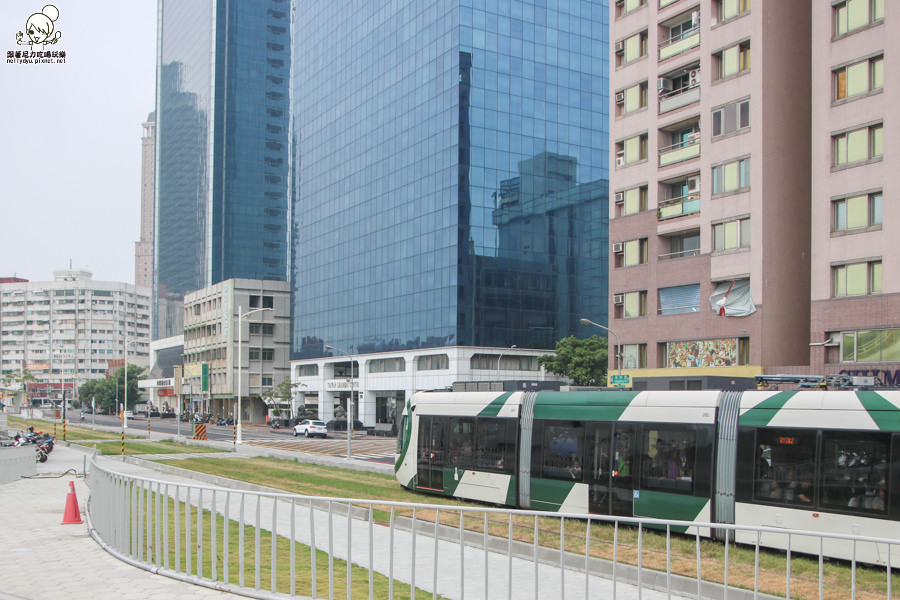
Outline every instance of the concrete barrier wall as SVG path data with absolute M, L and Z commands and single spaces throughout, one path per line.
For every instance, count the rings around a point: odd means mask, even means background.
M 24 476 L 32 476 L 36 474 L 35 446 L 33 444 L 20 447 L 4 447 L 0 448 L 0 483 L 4 483 L 17 480 Z

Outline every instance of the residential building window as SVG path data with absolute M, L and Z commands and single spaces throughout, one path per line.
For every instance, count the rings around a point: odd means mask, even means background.
M 841 36 L 884 19 L 884 0 L 847 0 L 833 5 L 834 28 L 834 36 Z
M 623 0 L 620 2 L 616 2 L 617 10 L 617 17 L 622 16 L 647 5 L 647 0 Z
M 720 223 L 713 225 L 713 250 L 717 252 L 730 250 L 745 249 L 750 247 L 750 218 L 742 218 Z
M 717 70 L 717 74 L 719 79 L 730 77 L 748 71 L 751 65 L 750 54 L 750 41 L 745 41 L 734 45 L 719 52 L 714 55 L 715 61 L 718 65 Z
M 620 295 L 622 302 L 618 307 L 617 313 L 617 318 L 633 318 L 647 316 L 647 291 L 636 291 L 634 292 L 628 292 Z
M 616 200 L 621 206 L 621 215 L 624 216 L 646 211 L 648 206 L 648 186 L 641 186 L 620 192 L 616 194 Z
M 840 199 L 833 201 L 833 231 L 845 231 L 855 229 L 866 228 L 882 224 L 882 192 L 864 194 Z
M 271 375 L 262 375 L 261 380 L 263 388 L 264 387 L 272 387 L 273 385 L 273 376 Z
M 658 290 L 659 310 L 659 315 L 667 315 L 699 312 L 700 308 L 700 283 L 661 288 Z
M 863 161 L 883 156 L 883 128 L 881 123 L 857 129 L 832 136 L 833 146 L 833 166 L 839 166 Z
M 647 107 L 648 103 L 648 83 L 645 81 L 624 89 L 616 94 L 616 101 L 619 108 L 619 116 L 624 115 Z
M 633 163 L 647 159 L 648 147 L 648 135 L 645 133 L 622 141 L 617 142 L 617 167 Z
M 750 10 L 751 0 L 716 0 L 716 13 L 720 22 L 742 15 Z
M 296 374 L 297 377 L 301 377 L 318 376 L 318 364 L 306 364 L 304 365 L 300 365 L 297 367 Z
M 715 137 L 729 134 L 742 129 L 750 127 L 750 101 L 748 99 L 729 104 L 712 111 L 712 125 L 713 129 L 712 136 Z
M 713 195 L 742 190 L 750 187 L 750 158 L 744 158 L 712 167 Z
M 253 334 L 274 335 L 274 324 L 268 323 L 249 323 L 249 333 Z
M 859 296 L 880 293 L 882 289 L 882 264 L 880 260 L 832 266 L 833 293 L 834 297 Z
M 621 351 L 623 363 L 623 368 L 628 369 L 638 369 L 647 368 L 647 344 L 625 344 L 621 346 Z
M 648 263 L 648 241 L 645 237 L 641 239 L 633 240 L 624 242 L 623 266 L 631 266 Z
M 841 362 L 900 362 L 900 329 L 887 329 L 883 330 L 866 330 L 842 332 L 840 337 L 841 343 Z
M 879 57 L 865 60 L 846 66 L 833 70 L 834 100 L 840 100 L 883 88 L 883 55 Z
M 672 181 L 662 183 L 662 198 L 659 203 L 658 212 L 658 218 L 662 220 L 699 212 L 701 203 L 699 185 L 700 179 L 698 173 Z
M 620 66 L 647 56 L 648 52 L 648 33 L 646 30 L 635 34 L 617 43 L 616 48 L 616 54 L 620 57 L 618 64 Z

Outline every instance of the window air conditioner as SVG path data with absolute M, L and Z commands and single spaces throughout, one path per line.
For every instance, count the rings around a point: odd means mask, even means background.
M 613 301 L 615 305 L 620 305 L 624 304 L 624 295 L 622 294 L 615 294 L 613 297 Z
M 625 165 L 625 157 L 623 156 L 617 156 L 616 159 L 616 167 L 620 167 Z
M 615 195 L 615 203 L 618 204 L 623 204 L 624 202 L 624 192 L 616 192 Z
M 624 103 L 625 97 L 625 93 L 623 92 L 616 92 L 615 97 L 615 101 L 617 105 L 625 104 Z
M 689 177 L 686 181 L 688 194 L 689 193 L 699 192 L 699 177 Z
M 661 76 L 658 80 L 658 92 L 664 92 L 671 91 L 673 88 L 672 80 Z
M 615 44 L 615 54 L 620 55 L 624 54 L 624 41 L 617 41 Z
M 700 69 L 694 69 L 689 72 L 689 84 L 693 86 L 694 85 L 698 85 L 700 82 Z
M 616 242 L 612 244 L 612 249 L 614 254 L 619 254 L 624 252 L 624 243 L 622 242 Z

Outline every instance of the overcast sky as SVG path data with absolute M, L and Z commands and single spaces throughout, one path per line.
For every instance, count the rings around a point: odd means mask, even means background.
M 91 270 L 95 280 L 134 283 L 134 245 L 140 234 L 141 144 L 142 124 L 155 106 L 155 77 L 156 0 L 55 0 L 59 15 L 54 25 L 62 37 L 46 49 L 66 52 L 65 64 L 7 64 L 8 51 L 31 50 L 29 45 L 16 45 L 16 32 L 25 32 L 29 15 L 41 12 L 47 0 L 0 1 L 0 49 L 4 53 L 0 69 L 0 248 L 0 277 L 15 275 L 33 281 L 51 281 L 53 270 L 71 266 Z

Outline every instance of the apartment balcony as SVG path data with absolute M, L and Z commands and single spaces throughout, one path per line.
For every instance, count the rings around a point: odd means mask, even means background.
M 700 45 L 700 29 L 698 23 L 695 27 L 674 36 L 660 43 L 658 49 L 659 61 L 663 61 Z
M 665 200 L 659 203 L 658 210 L 658 220 L 664 220 L 700 212 L 700 193 L 699 192 L 692 192 L 684 196 Z
M 659 106 L 658 113 L 662 114 L 700 101 L 700 83 L 698 78 L 695 82 L 671 91 L 663 91 L 659 93 Z
M 659 166 L 663 167 L 687 160 L 700 157 L 700 137 L 699 132 L 695 132 L 686 139 L 659 149 Z

